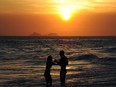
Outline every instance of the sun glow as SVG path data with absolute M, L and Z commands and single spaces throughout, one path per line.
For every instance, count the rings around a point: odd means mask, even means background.
M 65 20 L 66 20 L 70 19 L 71 15 L 69 12 L 64 12 L 61 14 L 64 19 Z
M 65 21 L 66 20 L 70 19 L 73 13 L 73 10 L 71 6 L 67 5 L 62 5 L 64 6 L 60 6 L 59 9 L 59 13 L 62 17 Z
M 53 1 L 57 4 L 57 8 L 56 6 L 58 12 L 64 20 L 68 20 L 72 17 L 74 13 L 76 13 L 81 10 L 87 8 L 88 4 L 91 4 L 85 0 L 77 0 L 79 1 L 73 0 L 55 0 Z

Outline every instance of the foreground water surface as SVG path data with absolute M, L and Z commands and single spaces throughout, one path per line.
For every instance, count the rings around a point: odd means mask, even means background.
M 66 82 L 66 86 L 69 87 L 78 87 L 76 86 L 83 87 L 116 87 L 116 41 L 116 37 L 0 37 L 0 87 L 46 87 L 45 84 L 44 76 L 43 76 L 45 68 L 46 60 L 47 56 L 51 54 L 54 59 L 58 59 L 60 58 L 59 53 L 60 50 L 64 50 L 69 60 L 69 64 L 67 67 L 68 72 L 67 73 Z M 53 81 L 53 87 L 60 87 L 60 80 L 59 76 L 60 68 L 58 65 L 54 65 L 53 67 L 52 65 L 51 73 Z

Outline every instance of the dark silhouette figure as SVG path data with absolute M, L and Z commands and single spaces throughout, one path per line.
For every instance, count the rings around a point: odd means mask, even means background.
M 52 79 L 50 74 L 50 70 L 52 66 L 53 62 L 52 64 L 52 56 L 48 56 L 46 64 L 46 67 L 44 75 L 45 76 L 46 84 L 47 86 L 51 86 L 52 84 Z
M 61 85 L 65 85 L 65 81 L 66 75 L 67 72 L 66 67 L 68 64 L 68 60 L 66 56 L 64 55 L 64 51 L 60 51 L 59 55 L 61 56 L 61 57 L 58 63 L 59 64 L 61 68 L 60 73 L 60 77 Z

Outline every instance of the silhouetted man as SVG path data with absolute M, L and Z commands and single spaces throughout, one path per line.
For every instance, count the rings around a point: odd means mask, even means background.
M 66 65 L 68 65 L 68 60 L 66 56 L 64 55 L 64 51 L 60 51 L 60 53 L 59 53 L 61 57 L 60 61 L 59 62 L 60 67 L 61 65 L 60 76 L 61 85 L 65 85 L 65 81 L 67 70 L 66 69 Z

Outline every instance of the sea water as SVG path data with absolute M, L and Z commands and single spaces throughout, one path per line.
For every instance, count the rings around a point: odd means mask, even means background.
M 60 50 L 64 50 L 67 57 L 69 61 L 69 65 L 67 67 L 66 86 L 69 87 L 78 87 L 76 86 L 83 87 L 116 87 L 116 41 L 116 37 L 0 37 L 0 87 L 46 87 L 45 84 L 44 74 L 47 56 L 51 55 L 54 59 L 60 59 L 59 52 Z M 60 76 L 59 78 L 60 70 L 60 66 L 56 65 L 53 65 L 51 69 L 51 73 L 53 82 L 53 87 L 60 87 Z

